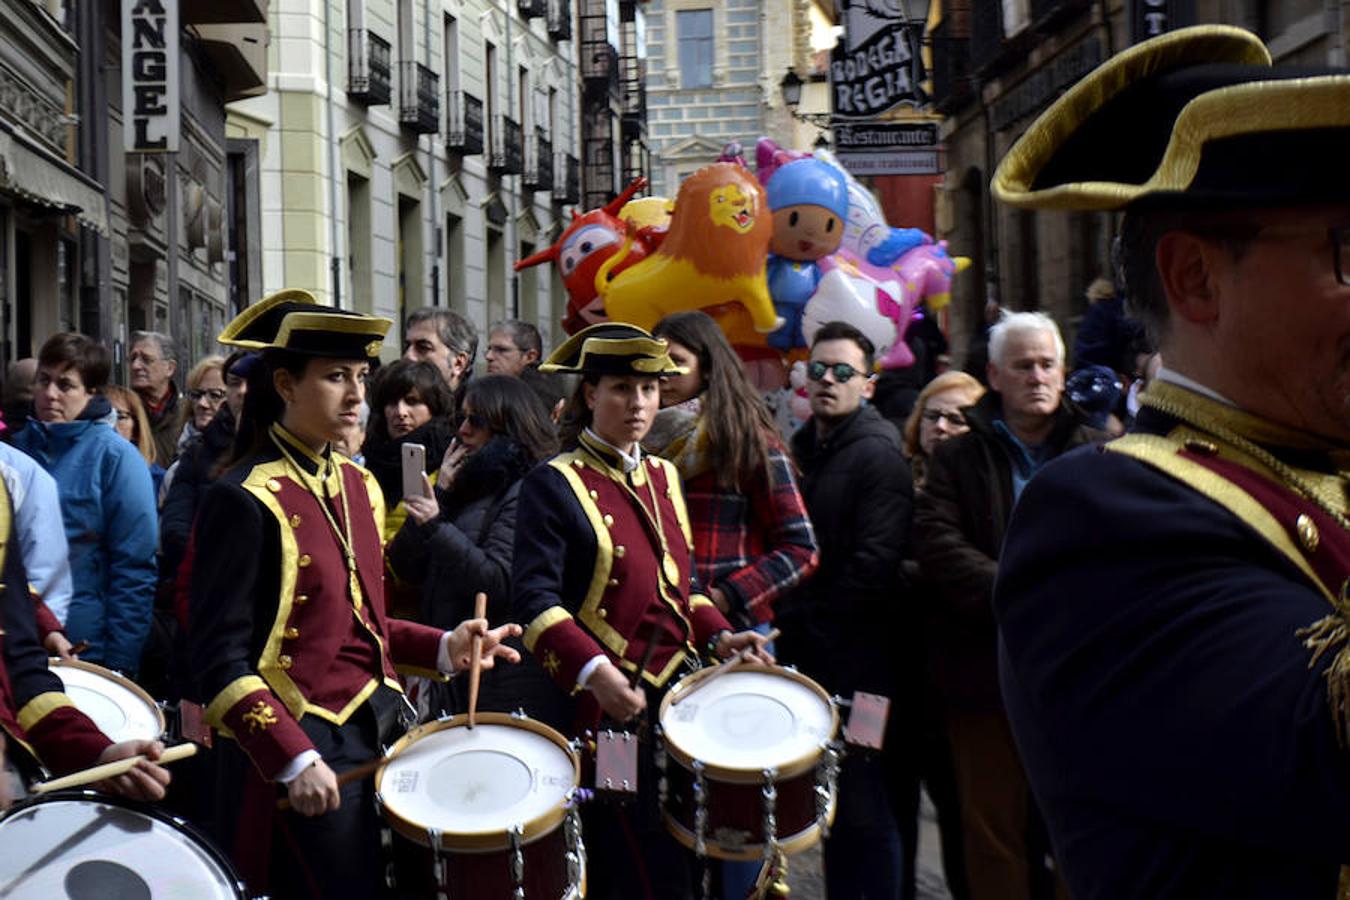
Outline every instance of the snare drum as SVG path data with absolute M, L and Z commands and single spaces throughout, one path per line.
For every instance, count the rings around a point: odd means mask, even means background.
M 55 792 L 26 802 L 0 816 L 0 895 L 13 900 L 103 900 L 114 897 L 165 900 L 239 900 L 249 895 L 224 856 L 185 822 L 147 806 L 87 791 Z
M 77 660 L 53 659 L 49 661 L 50 670 L 61 679 L 66 693 L 75 707 L 86 715 L 115 743 L 133 739 L 156 740 L 161 738 L 167 728 L 163 713 L 150 695 L 130 680 L 101 666 Z
M 416 727 L 391 747 L 389 760 L 376 775 L 377 798 L 385 819 L 406 841 L 395 841 L 395 874 L 400 891 L 419 896 L 475 897 L 479 900 L 507 900 L 520 896 L 533 900 L 578 900 L 585 896 L 585 853 L 578 812 L 573 801 L 580 777 L 578 756 L 558 732 L 524 716 L 480 712 L 471 731 L 464 715 Z
M 706 686 L 698 684 L 717 670 L 708 668 L 682 679 L 663 699 L 659 714 L 662 747 L 657 750 L 657 763 L 664 775 L 658 788 L 665 824 L 676 839 L 699 855 L 731 860 L 757 860 L 775 852 L 797 853 L 814 845 L 833 820 L 839 759 L 835 738 L 839 716 L 828 694 L 817 683 L 795 671 L 779 667 L 749 666 L 724 672 Z M 699 690 L 680 701 L 697 684 Z

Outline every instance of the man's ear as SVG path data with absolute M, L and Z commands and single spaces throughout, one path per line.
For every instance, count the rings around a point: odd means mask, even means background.
M 1177 230 L 1165 233 L 1158 242 L 1154 258 L 1159 278 L 1170 308 L 1185 321 L 1197 324 L 1205 324 L 1217 320 L 1219 312 L 1216 287 L 1216 276 L 1221 255 L 1226 252 L 1217 244 L 1190 232 Z

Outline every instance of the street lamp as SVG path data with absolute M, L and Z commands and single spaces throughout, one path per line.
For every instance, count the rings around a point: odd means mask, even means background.
M 830 113 L 802 113 L 797 110 L 801 102 L 802 88 L 805 81 L 790 67 L 780 81 L 780 89 L 784 103 L 788 111 L 795 119 L 812 125 L 820 129 L 829 129 L 832 124 L 832 117 Z

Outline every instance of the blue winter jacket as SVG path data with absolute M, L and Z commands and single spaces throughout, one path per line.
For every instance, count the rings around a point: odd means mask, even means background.
M 74 590 L 65 624 L 68 637 L 74 642 L 89 641 L 90 647 L 81 658 L 130 674 L 137 672 L 142 647 L 150 629 L 156 579 L 157 514 L 150 473 L 143 456 L 103 420 L 112 409 L 105 397 L 94 396 L 77 421 L 58 423 L 31 421 L 12 443 L 35 458 L 56 479 L 70 556 Z

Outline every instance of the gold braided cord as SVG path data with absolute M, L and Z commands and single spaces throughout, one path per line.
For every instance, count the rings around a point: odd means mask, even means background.
M 305 471 L 274 434 L 272 440 L 284 458 L 300 477 L 298 479 L 315 498 L 343 552 L 349 572 L 355 573 L 356 565 L 353 547 L 352 524 L 344 482 L 340 471 L 336 472 L 337 489 L 341 502 L 345 528 L 340 528 L 322 493 L 316 489 Z M 331 475 L 333 463 L 330 457 L 325 462 Z M 327 478 L 327 474 L 321 474 L 318 479 L 321 485 Z

